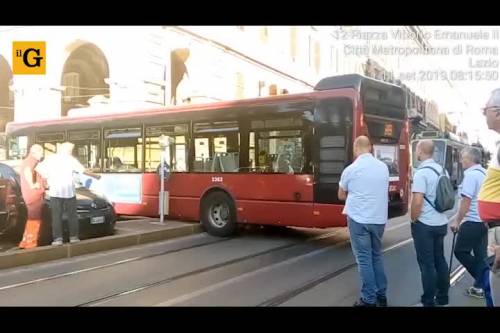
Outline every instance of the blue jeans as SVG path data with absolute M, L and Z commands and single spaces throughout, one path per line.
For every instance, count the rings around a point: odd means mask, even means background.
M 417 258 L 421 273 L 421 277 L 423 288 L 423 293 L 421 300 L 423 306 L 435 306 L 436 302 L 440 305 L 446 305 L 449 301 L 448 297 L 449 285 L 448 266 L 444 254 L 444 238 L 447 232 L 447 225 L 439 226 L 429 226 L 420 222 L 411 223 L 411 232 L 414 242 Z
M 348 225 L 350 234 L 352 250 L 357 262 L 362 285 L 361 290 L 362 300 L 366 303 L 372 304 L 376 303 L 377 297 L 386 297 L 387 281 L 384 270 L 382 258 L 382 247 L 381 242 L 385 227 L 385 224 L 364 224 L 358 223 L 348 217 Z
M 500 306 L 500 271 L 493 272 L 494 265 L 495 259 L 495 253 L 489 253 L 490 256 L 486 259 L 485 264 L 482 275 L 486 304 L 487 308 L 488 307 Z M 488 245 L 500 245 L 500 226 L 493 226 L 489 227 L 488 234 Z
M 482 286 L 484 290 L 485 301 L 487 307 L 495 307 L 492 292 L 491 284 L 491 280 L 492 272 L 490 271 L 490 267 L 485 265 L 482 272 L 481 276 L 482 280 Z

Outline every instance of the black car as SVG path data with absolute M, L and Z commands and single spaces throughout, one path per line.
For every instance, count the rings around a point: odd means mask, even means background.
M 108 201 L 92 192 L 77 182 L 76 190 L 78 221 L 79 219 L 79 238 L 84 239 L 114 234 L 117 217 L 112 204 Z M 23 234 L 27 216 L 26 209 L 21 193 L 19 176 L 13 167 L 0 162 L 0 232 L 7 233 L 20 240 Z M 47 245 L 51 243 L 52 238 L 50 198 L 46 196 L 43 209 L 43 220 L 40 233 L 39 241 L 39 245 Z M 63 234 L 66 241 L 69 237 L 67 218 L 64 213 L 63 218 Z

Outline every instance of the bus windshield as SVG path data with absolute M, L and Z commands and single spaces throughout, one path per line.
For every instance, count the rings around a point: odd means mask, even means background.
M 440 140 L 433 140 L 435 149 L 434 150 L 434 154 L 433 158 L 438 164 L 443 165 L 445 158 L 445 150 L 446 146 L 444 141 Z M 412 144 L 412 166 L 414 169 L 418 168 L 418 167 L 420 163 L 417 159 L 416 154 L 416 147 L 418 143 L 418 141 L 414 141 Z
M 391 181 L 399 180 L 399 156 L 398 151 L 399 153 L 398 145 L 386 144 L 377 144 L 373 145 L 373 149 L 375 157 L 379 160 L 383 162 L 388 166 L 390 178 Z

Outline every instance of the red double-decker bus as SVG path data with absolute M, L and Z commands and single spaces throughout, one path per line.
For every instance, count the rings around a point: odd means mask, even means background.
M 122 113 L 114 112 L 96 116 L 70 116 L 58 120 L 7 124 L 9 158 L 20 158 L 30 144 L 39 143 L 44 147 L 46 155 L 55 152 L 58 143 L 69 140 L 75 144 L 75 155 L 89 169 L 102 174 L 102 179 L 89 186 L 113 202 L 117 213 L 123 215 L 158 216 L 160 183 L 158 169 L 162 152 L 160 141 L 168 139 L 171 143 L 163 153 L 171 172 L 165 185 L 168 192 L 168 216 L 174 219 L 200 221 L 208 232 L 222 236 L 232 234 L 237 223 L 323 228 L 346 225 L 346 219 L 341 213 L 344 203 L 337 198 L 338 183 L 343 169 L 352 162 L 352 140 L 359 135 L 367 135 L 372 139 L 374 155 L 387 164 L 390 171 L 390 208 L 393 216 L 406 214 L 408 202 L 408 173 L 409 169 L 408 126 L 404 94 L 401 87 L 355 74 L 323 78 L 312 92 L 214 103 L 182 106 Z

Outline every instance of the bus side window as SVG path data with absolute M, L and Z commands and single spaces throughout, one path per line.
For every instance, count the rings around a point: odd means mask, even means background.
M 11 159 L 20 159 L 24 158 L 27 154 L 28 150 L 28 137 L 26 136 L 20 136 L 18 137 L 13 137 L 8 139 L 8 158 Z
M 235 121 L 215 121 L 204 123 L 195 123 L 194 128 L 195 137 L 194 165 L 194 172 L 239 172 L 239 157 L 240 141 L 239 124 Z
M 143 147 L 142 136 L 142 128 L 125 128 L 127 129 L 105 130 L 105 157 L 108 159 L 104 170 L 112 172 L 142 172 L 142 151 Z M 122 163 L 118 163 L 119 160 Z
M 88 140 L 75 140 L 71 141 L 75 144 L 75 148 L 73 152 L 75 156 L 85 168 L 95 172 L 100 172 L 100 155 L 101 147 L 99 139 L 90 139 Z M 71 138 L 71 133 L 70 134 L 70 140 Z
M 304 169 L 304 155 L 303 132 L 302 130 L 273 130 L 269 131 L 260 131 L 259 134 L 258 144 L 260 152 L 258 156 L 262 157 L 259 162 L 265 161 L 265 165 L 259 164 L 260 167 L 265 167 L 267 172 L 292 174 L 297 173 L 302 173 Z M 264 160 L 263 156 L 267 156 Z
M 57 151 L 58 144 L 56 143 L 46 142 L 48 143 L 43 143 L 42 146 L 44 150 L 44 156 L 45 158 L 56 153 Z
M 187 171 L 188 150 L 188 130 L 189 126 L 186 124 L 161 124 L 163 125 L 147 126 L 145 135 L 146 139 L 144 148 L 145 150 L 145 172 L 157 172 L 161 163 L 162 149 L 164 149 L 163 153 L 170 172 L 183 172 Z M 169 146 L 163 148 L 162 145 Z
M 57 132 L 53 133 L 40 133 L 36 135 L 36 143 L 42 145 L 44 152 L 44 156 L 45 158 L 51 155 L 56 153 L 60 144 L 66 140 L 66 136 L 64 132 Z

